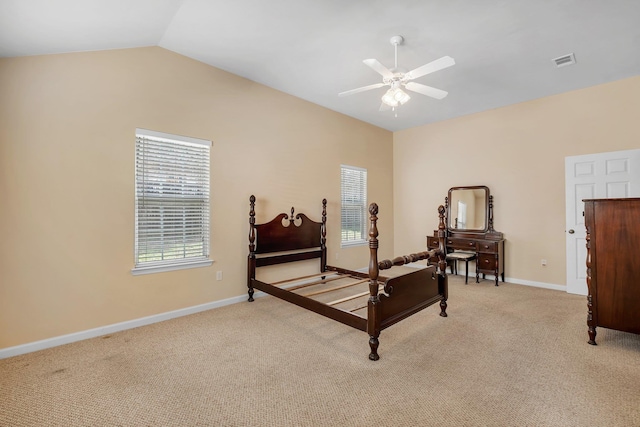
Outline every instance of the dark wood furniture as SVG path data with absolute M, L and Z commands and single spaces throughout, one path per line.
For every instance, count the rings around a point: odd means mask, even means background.
M 465 284 L 468 284 L 469 262 L 470 261 L 476 260 L 477 256 L 476 252 L 458 251 L 454 251 L 446 254 L 446 261 L 452 263 L 449 265 L 452 270 L 452 274 L 458 275 L 458 261 L 465 261 Z
M 504 283 L 505 262 L 504 257 L 505 240 L 502 233 L 493 229 L 493 197 L 486 186 L 451 187 L 445 201 L 447 232 L 446 246 L 448 250 L 458 250 L 476 252 L 476 283 L 478 283 L 481 273 L 484 279 L 486 274 L 494 274 L 496 287 L 500 276 Z M 457 210 L 460 200 L 468 198 L 472 201 L 468 204 L 474 207 L 467 215 L 462 215 Z M 437 230 L 433 236 L 427 236 L 427 248 L 433 248 L 439 246 L 436 238 Z M 461 228 L 460 224 L 468 224 L 474 224 L 469 228 Z M 466 216 L 474 220 L 461 220 Z
M 253 301 L 254 288 L 368 333 L 370 349 L 369 360 L 378 360 L 379 335 L 382 330 L 436 303 L 440 305 L 440 316 L 446 317 L 448 286 L 445 264 L 445 243 L 444 206 L 439 207 L 440 224 L 439 247 L 433 250 L 377 262 L 378 238 L 377 220 L 378 207 L 374 202 L 369 206 L 370 220 L 369 241 L 370 257 L 368 274 L 326 265 L 326 198 L 323 202 L 322 222 L 314 222 L 302 213 L 294 214 L 294 207 L 289 215 L 282 213 L 269 222 L 262 224 L 255 224 L 255 198 L 252 194 L 250 198 L 248 274 L 247 281 L 249 301 Z M 317 258 L 321 261 L 319 274 L 271 283 L 256 279 L 256 268 Z M 379 276 L 379 271 L 421 260 L 432 260 L 438 258 L 438 269 L 433 265 L 394 277 L 387 278 Z
M 587 258 L 586 262 L 588 294 L 587 300 L 588 314 L 587 320 L 589 340 L 589 344 L 596 345 L 596 327 L 599 326 L 611 329 L 640 334 L 640 198 L 627 198 L 623 199 L 592 199 L 584 200 L 585 215 Z

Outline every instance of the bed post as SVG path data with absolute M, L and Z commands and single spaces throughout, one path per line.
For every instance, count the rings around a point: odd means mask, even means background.
M 441 311 L 440 316 L 447 317 L 446 308 L 447 308 L 448 290 L 448 282 L 446 274 L 446 234 L 445 213 L 446 209 L 441 204 L 438 208 L 439 215 L 438 236 L 439 244 L 438 255 L 439 261 L 438 266 L 440 271 L 439 274 L 439 286 L 441 287 L 440 291 L 444 296 L 440 302 Z M 449 203 L 447 199 L 445 203 Z
M 369 275 L 369 286 L 370 296 L 368 302 L 367 331 L 370 336 L 369 343 L 371 351 L 369 355 L 369 359 L 374 361 L 380 359 L 377 351 L 379 344 L 378 338 L 380 334 L 380 316 L 379 305 L 380 301 L 378 293 L 378 281 L 379 269 L 377 257 L 378 242 L 377 238 L 378 234 L 377 223 L 378 204 L 372 203 L 369 208 L 370 217 L 369 244 L 370 252 Z
M 250 302 L 254 301 L 253 294 L 254 294 L 254 290 L 252 286 L 252 279 L 255 279 L 256 260 L 255 247 L 255 196 L 251 194 L 250 199 L 250 214 L 249 223 L 250 224 L 249 239 L 248 271 L 247 280 L 248 294 L 249 296 L 248 301 Z
M 322 213 L 321 238 L 321 272 L 326 272 L 327 260 L 326 236 L 326 208 L 327 202 L 326 198 L 321 201 L 323 206 Z

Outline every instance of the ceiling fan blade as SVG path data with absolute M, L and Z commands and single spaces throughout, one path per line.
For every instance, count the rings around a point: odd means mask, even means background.
M 378 84 L 374 84 L 354 89 L 342 92 L 337 95 L 339 96 L 346 96 L 365 91 L 378 88 L 385 86 L 385 83 L 376 83 Z
M 405 86 L 406 89 L 411 91 L 425 95 L 437 99 L 442 99 L 448 95 L 448 92 L 435 88 L 421 84 L 413 82 L 408 82 Z
M 390 70 L 375 59 L 366 59 L 362 61 L 364 63 L 383 76 L 383 77 L 388 78 L 393 78 L 394 74 Z
M 446 56 L 419 67 L 411 71 L 406 74 L 409 80 L 415 79 L 422 76 L 451 66 L 455 64 L 455 61 L 452 57 Z

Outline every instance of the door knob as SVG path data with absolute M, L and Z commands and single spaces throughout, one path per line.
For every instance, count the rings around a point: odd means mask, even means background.
M 573 234 L 576 232 L 572 229 L 571 229 L 569 230 L 568 231 L 569 234 Z

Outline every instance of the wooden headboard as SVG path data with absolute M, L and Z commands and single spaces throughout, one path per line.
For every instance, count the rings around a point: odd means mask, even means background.
M 315 258 L 321 258 L 323 272 L 326 262 L 326 199 L 322 199 L 322 222 L 311 221 L 305 214 L 300 213 L 296 214 L 292 206 L 290 214 L 281 213 L 269 222 L 261 224 L 255 224 L 255 196 L 251 195 L 250 200 L 250 227 L 249 242 L 250 256 L 270 254 L 284 252 L 296 252 L 280 255 L 264 256 L 256 259 L 256 266 L 269 265 Z

